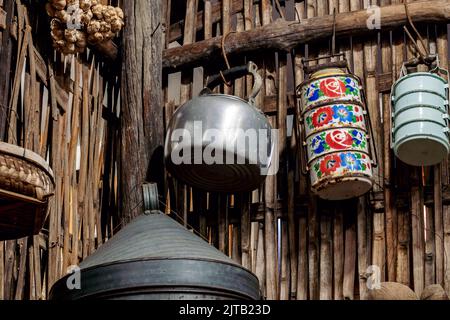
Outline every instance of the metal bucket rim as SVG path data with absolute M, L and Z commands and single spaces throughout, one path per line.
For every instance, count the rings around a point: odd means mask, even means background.
M 416 72 L 414 73 L 408 74 L 398 79 L 395 83 L 393 88 L 393 92 L 394 92 L 398 85 L 405 80 L 411 78 L 418 76 L 426 76 L 433 77 L 442 82 L 444 83 L 442 84 L 447 84 L 447 81 L 443 78 L 436 74 L 428 72 Z
M 414 105 L 409 105 L 398 110 L 394 110 L 393 117 L 394 118 L 395 118 L 400 114 L 409 110 L 417 108 L 425 108 L 432 109 L 438 111 L 439 111 L 444 114 L 448 113 L 446 111 L 446 110 L 438 106 L 425 104 L 412 104 Z
M 87 268 L 81 268 L 80 272 L 88 273 L 96 270 L 124 264 L 140 262 L 149 262 L 173 260 L 188 261 L 207 262 L 217 264 L 224 264 L 244 272 L 249 275 L 250 275 L 254 282 L 260 284 L 257 276 L 247 269 L 237 264 L 229 263 L 219 260 L 199 258 L 144 258 L 142 259 L 135 259 L 123 260 L 109 263 L 101 264 Z M 193 285 L 185 283 L 183 284 L 179 284 L 178 286 L 182 287 L 191 286 L 199 288 L 212 288 L 234 293 L 241 296 L 245 296 L 250 299 L 254 299 L 250 294 L 240 291 L 233 290 L 229 288 L 203 284 Z M 87 298 L 91 296 L 95 296 L 104 292 L 119 292 L 128 289 L 138 288 L 136 286 L 132 286 L 134 287 L 118 288 L 111 290 L 100 290 L 84 293 L 79 299 Z M 54 290 L 67 280 L 67 278 L 71 276 L 71 274 L 67 274 L 54 283 L 48 295 L 52 298 Z M 138 287 L 154 287 L 147 283 L 143 283 Z M 163 287 L 168 285 L 159 284 L 157 287 Z M 172 287 L 177 286 L 176 284 L 171 284 Z M 64 287 L 63 291 L 67 291 Z
M 440 142 L 446 147 L 447 151 L 447 153 L 450 152 L 450 143 L 447 141 L 438 137 L 429 135 L 430 136 L 426 136 L 422 134 L 412 134 L 414 135 L 409 135 L 404 137 L 393 143 L 393 149 L 397 156 L 397 151 L 400 146 L 400 145 L 413 139 L 417 139 L 417 137 L 426 137 L 427 140 L 433 140 L 436 142 Z
M 433 123 L 443 128 L 447 128 L 447 126 L 442 124 L 437 121 L 430 119 L 418 119 L 416 120 L 412 120 L 406 121 L 400 124 L 401 125 L 396 125 L 394 120 L 393 129 L 393 131 L 394 137 L 398 130 L 405 126 L 409 124 L 425 122 L 429 123 Z M 429 134 L 431 135 L 429 136 L 435 136 L 433 135 Z M 443 133 L 445 133 L 444 130 Z

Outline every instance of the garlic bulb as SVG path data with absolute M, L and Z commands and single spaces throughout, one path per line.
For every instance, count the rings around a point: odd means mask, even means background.
M 52 0 L 51 3 L 54 8 L 58 10 L 62 10 L 66 8 L 67 4 L 66 0 Z
M 53 18 L 50 24 L 50 31 L 54 48 L 59 51 L 65 54 L 71 54 L 83 52 L 87 44 L 96 44 L 114 38 L 122 29 L 124 25 L 124 14 L 121 8 L 100 4 L 98 0 L 50 0 L 46 5 L 46 10 L 48 15 Z M 77 26 L 68 26 L 73 22 L 81 25 L 81 29 Z

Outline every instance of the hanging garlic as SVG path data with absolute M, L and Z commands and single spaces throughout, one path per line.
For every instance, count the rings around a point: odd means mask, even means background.
M 119 32 L 122 28 L 124 26 L 124 22 L 121 19 L 117 18 L 111 22 L 111 31 L 115 33 Z
M 103 19 L 103 5 L 98 4 L 91 7 L 91 10 L 94 16 L 98 19 Z
M 95 33 L 90 35 L 89 34 L 88 41 L 89 43 L 94 44 L 104 41 L 104 37 L 102 33 L 98 32 Z
M 54 18 L 51 22 L 50 31 L 55 49 L 65 54 L 70 54 L 83 52 L 88 43 L 95 44 L 112 39 L 120 32 L 124 25 L 124 14 L 121 8 L 100 4 L 99 0 L 50 0 L 46 5 L 46 11 L 49 16 Z M 77 22 L 81 23 L 81 29 L 77 29 L 69 28 L 69 23 L 74 20 L 76 13 L 80 19 Z M 75 6 L 75 13 L 72 6 Z
M 87 27 L 87 32 L 88 34 L 92 34 L 100 31 L 100 27 L 101 27 L 100 21 L 94 19 L 92 20 L 91 20 Z
M 58 10 L 62 10 L 66 8 L 67 4 L 66 0 L 52 0 L 51 3 L 55 9 L 56 8 Z
M 92 11 L 88 10 L 90 11 L 84 12 L 86 13 L 81 14 L 80 20 L 83 25 L 86 26 L 88 25 L 93 17 L 93 15 Z
M 100 24 L 100 32 L 105 33 L 110 31 L 111 29 L 111 24 L 108 23 L 104 21 L 101 21 Z
M 74 29 L 68 30 L 70 29 L 66 29 L 64 32 L 65 39 L 70 43 L 75 43 L 77 40 L 77 33 L 78 31 Z
M 88 12 L 92 11 L 90 9 L 92 4 L 91 0 L 80 0 L 79 2 L 79 6 L 84 12 Z
M 123 11 L 120 7 L 116 7 L 114 8 L 118 17 L 122 20 L 124 19 L 124 15 Z

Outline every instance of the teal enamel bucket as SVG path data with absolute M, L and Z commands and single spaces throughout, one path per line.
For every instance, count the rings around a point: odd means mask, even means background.
M 438 164 L 447 156 L 450 150 L 448 122 L 448 86 L 446 81 L 438 75 L 426 72 L 418 72 L 401 77 L 394 85 L 392 93 L 393 112 L 392 116 L 393 122 L 392 145 L 395 155 L 402 161 L 410 165 L 419 166 L 426 166 Z

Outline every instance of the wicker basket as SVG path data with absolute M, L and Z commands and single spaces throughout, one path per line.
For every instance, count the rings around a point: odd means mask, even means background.
M 13 145 L 2 142 L 0 142 L 0 240 L 14 239 L 36 234 L 40 231 L 44 222 L 48 209 L 49 198 L 54 194 L 55 183 L 52 171 L 47 162 L 37 154 L 29 150 Z

